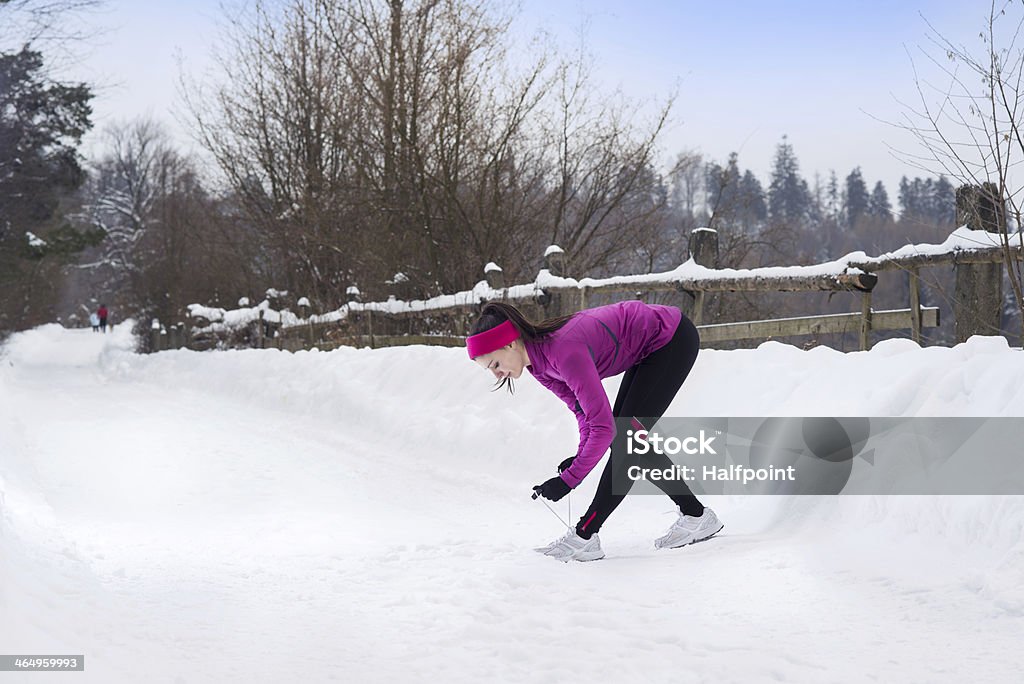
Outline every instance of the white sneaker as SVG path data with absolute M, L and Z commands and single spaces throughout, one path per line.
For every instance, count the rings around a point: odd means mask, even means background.
M 711 508 L 705 507 L 703 514 L 699 517 L 680 514 L 677 520 L 665 535 L 655 541 L 656 548 L 676 548 L 708 539 L 719 532 L 724 526 Z
M 589 539 L 584 539 L 577 535 L 575 529 L 571 529 L 562 537 L 554 541 L 545 547 L 535 548 L 536 551 L 566 563 L 571 560 L 584 561 L 598 560 L 605 556 L 600 544 L 599 536 L 595 534 Z

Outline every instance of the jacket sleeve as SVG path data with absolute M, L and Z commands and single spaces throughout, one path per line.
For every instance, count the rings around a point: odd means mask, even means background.
M 562 479 L 571 487 L 575 488 L 597 464 L 611 445 L 615 435 L 615 425 L 610 404 L 594 362 L 585 347 L 581 345 L 558 361 L 557 370 L 573 398 L 574 405 L 578 405 L 582 411 L 576 413 L 580 428 L 580 445 L 573 465 L 561 474 Z M 568 399 L 563 397 L 568 405 Z

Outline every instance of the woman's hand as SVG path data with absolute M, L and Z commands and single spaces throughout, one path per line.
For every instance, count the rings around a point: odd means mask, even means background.
M 541 496 L 552 501 L 558 501 L 566 495 L 571 489 L 569 486 L 560 476 L 556 476 L 539 485 L 532 487 L 535 493 L 534 498 L 539 494 Z
M 559 474 L 563 473 L 563 472 L 571 467 L 575 459 L 575 455 L 564 460 L 558 465 L 557 470 Z

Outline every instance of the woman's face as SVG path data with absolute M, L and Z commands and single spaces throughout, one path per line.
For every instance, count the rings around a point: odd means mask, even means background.
M 493 352 L 476 357 L 474 361 L 482 367 L 492 372 L 496 379 L 500 380 L 506 377 L 510 377 L 514 379 L 519 379 L 526 365 L 526 360 L 523 346 L 521 340 L 517 340 Z

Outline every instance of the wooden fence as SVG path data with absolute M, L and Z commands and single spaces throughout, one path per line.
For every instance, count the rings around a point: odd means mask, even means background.
M 304 300 L 297 315 L 285 312 L 280 304 L 258 309 L 244 326 L 231 328 L 193 315 L 190 324 L 154 327 L 151 346 L 154 350 L 183 347 L 201 349 L 219 345 L 295 350 L 313 348 L 327 349 L 343 345 L 379 347 L 412 344 L 462 346 L 469 325 L 486 300 L 501 299 L 513 302 L 537 319 L 584 309 L 595 296 L 628 299 L 642 292 L 686 293 L 691 301 L 688 311 L 706 344 L 739 340 L 857 332 L 860 350 L 870 349 L 872 331 L 905 329 L 920 344 L 923 329 L 939 326 L 939 309 L 921 306 L 920 269 L 948 264 L 957 270 L 954 314 L 958 341 L 999 328 L 1002 266 L 1022 257 L 1019 237 L 1011 250 L 998 247 L 998 224 L 978 219 L 986 213 L 977 209 L 978 193 L 958 193 L 958 216 L 966 226 L 951 237 L 978 230 L 944 251 L 905 248 L 885 255 L 805 267 L 771 268 L 737 271 L 718 268 L 717 232 L 701 227 L 689 236 L 692 261 L 667 274 L 644 274 L 599 280 L 566 278 L 565 254 L 555 246 L 544 254 L 544 266 L 534 283 L 506 287 L 501 269 L 490 263 L 484 268 L 485 279 L 473 290 L 425 301 L 360 303 L 357 291 L 350 289 L 349 302 L 333 313 L 313 316 Z M 842 291 L 860 293 L 861 311 L 768 320 L 704 324 L 705 301 L 708 294 L 730 292 L 809 292 L 813 291 Z M 909 281 L 907 309 L 876 311 L 870 306 L 879 273 L 894 270 L 905 272 Z

